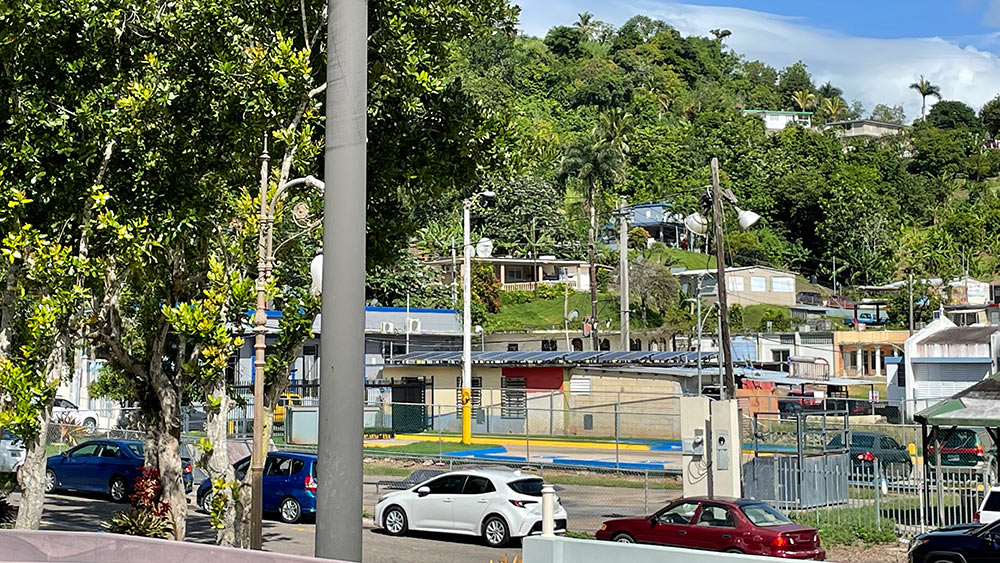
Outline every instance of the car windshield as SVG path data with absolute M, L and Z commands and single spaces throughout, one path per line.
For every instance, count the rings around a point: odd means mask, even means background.
M 543 480 L 535 478 L 536 479 L 525 479 L 511 482 L 507 484 L 509 488 L 520 494 L 532 496 L 542 496 L 541 491 L 543 484 Z
M 5 440 L 16 441 L 20 439 L 15 435 L 9 431 L 5 429 L 0 429 L 0 439 Z
M 143 444 L 139 443 L 135 444 L 129 444 L 129 448 L 133 453 L 139 457 L 144 457 L 143 448 Z
M 742 506 L 741 510 L 753 524 L 760 527 L 764 527 L 784 525 L 793 523 L 788 518 L 769 505 L 761 503 Z

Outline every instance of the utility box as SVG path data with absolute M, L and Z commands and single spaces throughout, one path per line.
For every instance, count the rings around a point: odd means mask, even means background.
M 710 494 L 715 497 L 727 497 L 740 498 L 742 494 L 741 465 L 740 420 L 737 400 L 725 400 L 721 401 L 712 401 L 710 405 L 711 451 L 711 463 L 712 480 Z
M 710 452 L 708 446 L 709 433 L 710 399 L 704 396 L 680 397 L 680 418 L 682 451 L 683 491 L 684 497 L 709 495 L 710 478 L 708 473 Z

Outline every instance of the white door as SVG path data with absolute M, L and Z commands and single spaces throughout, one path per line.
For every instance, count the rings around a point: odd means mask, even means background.
M 985 524 L 994 522 L 1000 518 L 1000 488 L 993 487 L 987 494 L 981 505 L 979 522 Z
M 488 478 L 479 476 L 470 476 L 465 485 L 462 494 L 455 497 L 454 508 L 454 530 L 479 533 L 482 520 L 491 504 L 497 495 L 495 487 Z
M 456 498 L 461 495 L 466 479 L 466 475 L 445 475 L 425 484 L 430 490 L 429 494 L 413 499 L 410 527 L 421 530 L 451 530 L 453 526 L 454 503 Z

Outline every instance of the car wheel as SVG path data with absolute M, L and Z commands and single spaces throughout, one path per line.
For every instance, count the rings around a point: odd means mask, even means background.
M 44 493 L 52 493 L 56 491 L 58 482 L 57 477 L 55 473 L 52 469 L 47 469 L 45 479 L 45 486 Z
M 399 506 L 393 506 L 388 508 L 383 517 L 383 526 L 387 533 L 393 536 L 401 536 L 405 534 L 408 528 L 407 519 L 404 511 Z
M 301 519 L 302 511 L 300 503 L 292 497 L 287 497 L 282 500 L 279 506 L 279 515 L 282 521 L 286 523 L 296 523 Z
M 722 551 L 725 553 L 738 554 L 740 554 L 745 553 L 741 550 L 737 548 L 728 548 Z
M 207 513 L 211 513 L 213 498 L 212 492 L 210 491 L 204 494 L 201 499 L 199 505 L 202 510 Z
M 88 434 L 94 434 L 96 430 L 97 423 L 95 419 L 89 417 L 83 421 L 83 426 L 85 430 Z
M 612 537 L 612 542 L 623 543 L 635 543 L 634 538 L 630 534 L 626 533 L 619 533 Z
M 127 489 L 125 480 L 120 476 L 114 476 L 109 483 L 109 493 L 113 502 L 124 502 L 127 498 Z
M 482 533 L 484 541 L 491 547 L 503 547 L 509 540 L 509 531 L 507 523 L 501 518 L 497 516 L 491 516 L 483 523 Z

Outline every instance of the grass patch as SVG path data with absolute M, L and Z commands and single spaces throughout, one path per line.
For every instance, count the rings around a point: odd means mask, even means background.
M 501 291 L 501 309 L 499 313 L 489 314 L 486 328 L 493 330 L 564 329 L 564 300 L 562 296 L 551 299 L 535 299 L 526 303 L 516 303 Z M 582 319 L 591 308 L 589 293 L 570 291 L 568 302 L 568 309 L 580 311 L 579 318 L 571 322 L 569 328 L 578 332 L 582 327 Z M 618 295 L 606 292 L 598 294 L 599 303 L 618 303 Z M 617 330 L 620 325 L 617 314 L 610 316 L 613 330 Z
M 532 434 L 527 437 L 531 440 L 547 441 L 590 442 L 600 443 L 607 442 L 609 446 L 613 447 L 615 442 L 614 437 L 610 436 L 591 437 L 587 436 L 536 434 Z M 523 434 L 481 434 L 477 433 L 475 437 L 484 438 L 492 438 L 523 442 L 525 438 Z M 439 435 L 446 437 L 451 437 L 460 436 L 459 432 L 443 432 Z M 421 434 L 423 435 L 436 437 L 440 434 L 432 430 Z M 675 438 L 665 438 L 662 440 L 678 440 Z M 644 443 L 640 441 L 635 443 Z M 557 416 L 561 416 L 560 412 Z
M 640 489 L 644 488 L 646 484 L 644 477 L 640 476 L 632 477 L 617 475 L 588 475 L 562 474 L 552 471 L 546 471 L 544 479 L 548 483 L 555 485 L 569 485 Z M 662 490 L 678 490 L 682 489 L 680 481 L 666 480 L 659 478 L 649 479 L 648 485 L 649 489 Z
M 772 305 L 750 305 L 743 308 L 743 325 L 746 330 L 755 331 L 760 327 L 762 318 L 765 312 L 769 310 L 774 310 L 779 312 L 782 318 L 790 322 L 790 308 Z
M 363 467 L 363 472 L 365 475 L 380 476 L 405 477 L 409 475 L 413 472 L 414 468 L 406 468 L 380 464 L 365 464 Z
M 494 447 L 486 444 L 465 444 L 450 442 L 416 442 L 411 444 L 373 448 L 368 448 L 364 451 L 372 452 L 401 453 L 419 455 L 436 455 L 443 453 L 465 451 L 483 449 Z
M 713 255 L 709 255 L 683 250 L 676 248 L 667 248 L 661 253 L 677 266 L 682 266 L 689 270 L 709 269 L 717 267 L 716 257 Z
M 788 517 L 796 523 L 817 528 L 821 543 L 826 548 L 839 545 L 852 545 L 860 542 L 867 545 L 878 544 L 892 544 L 898 541 L 894 521 L 883 516 L 876 526 L 876 514 L 874 505 L 865 507 L 844 507 L 792 512 Z
M 568 531 L 563 534 L 564 537 L 576 539 L 583 539 L 588 540 L 595 539 L 595 535 L 590 533 L 585 532 L 573 531 Z

